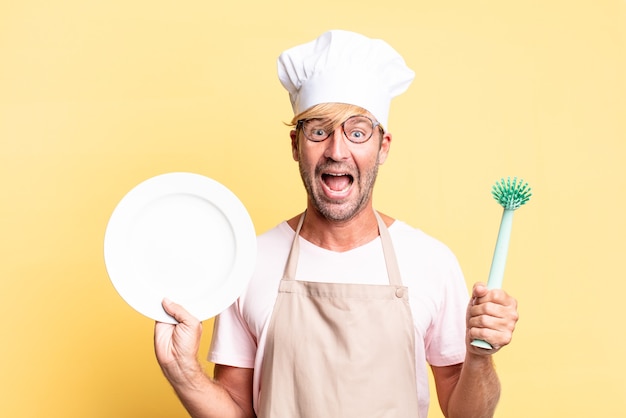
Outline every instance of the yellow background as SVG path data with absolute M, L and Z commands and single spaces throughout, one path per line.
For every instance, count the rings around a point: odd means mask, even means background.
M 0 417 L 166 417 L 186 415 L 153 360 L 152 321 L 131 310 L 112 288 L 103 263 L 103 235 L 111 212 L 123 195 L 142 180 L 168 171 L 192 171 L 214 178 L 232 189 L 247 207 L 259 233 L 301 210 L 305 203 L 296 165 L 290 157 L 288 130 L 282 123 L 292 117 L 287 95 L 276 79 L 275 60 L 281 50 L 312 39 L 327 29 L 342 28 L 384 38 L 403 54 L 418 76 L 408 92 L 394 101 L 389 126 L 394 135 L 390 160 L 382 167 L 375 197 L 375 207 L 404 220 L 443 240 L 456 252 L 470 284 L 487 277 L 502 209 L 490 197 L 490 185 L 502 176 L 523 176 L 535 192 L 529 204 L 516 212 L 504 286 L 519 299 L 521 318 L 513 343 L 496 357 L 504 389 L 497 417 L 613 417 L 626 415 L 626 384 L 624 307 L 624 258 L 626 171 L 626 4 L 625 0 L 435 1 L 416 0 L 295 2 L 291 1 L 154 1 L 2 0 L 0 10 Z M 203 357 L 211 334 L 207 331 L 203 341 Z M 441 416 L 434 401 L 430 416 Z

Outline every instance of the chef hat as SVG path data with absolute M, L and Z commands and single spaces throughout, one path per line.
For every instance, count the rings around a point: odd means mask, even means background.
M 356 33 L 339 30 L 333 30 L 324 33 L 315 40 L 286 50 L 278 57 L 278 76 L 283 86 L 288 90 L 294 114 L 298 114 L 317 104 L 334 102 L 357 105 L 369 111 L 386 129 L 391 99 L 405 91 L 414 78 L 414 72 L 406 66 L 403 58 L 385 41 L 378 39 L 371 39 Z

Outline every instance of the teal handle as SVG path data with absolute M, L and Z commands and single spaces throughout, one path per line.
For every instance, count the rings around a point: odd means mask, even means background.
M 490 271 L 487 285 L 489 289 L 500 289 L 502 285 L 508 250 L 510 240 L 514 210 L 504 209 L 503 212 L 499 231 Z
M 504 209 L 501 221 L 493 257 L 487 285 L 488 289 L 500 289 L 502 285 L 512 227 L 513 214 L 514 210 L 510 209 Z M 470 345 L 486 349 L 492 349 L 493 347 L 485 341 L 481 340 L 473 340 Z

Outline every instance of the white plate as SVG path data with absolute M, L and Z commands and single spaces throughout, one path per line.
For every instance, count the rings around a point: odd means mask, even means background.
M 116 290 L 128 304 L 143 315 L 161 322 L 176 323 L 162 308 L 162 299 L 166 297 L 182 305 L 199 320 L 212 318 L 230 306 L 244 290 L 252 274 L 256 259 L 256 235 L 250 216 L 241 202 L 230 190 L 216 181 L 198 174 L 186 173 L 168 173 L 151 178 L 134 187 L 119 203 L 112 214 L 105 233 L 104 256 L 107 271 Z

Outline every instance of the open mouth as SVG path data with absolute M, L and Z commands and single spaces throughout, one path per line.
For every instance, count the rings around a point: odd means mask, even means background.
M 330 191 L 339 193 L 347 191 L 353 183 L 354 179 L 352 175 L 344 173 L 323 173 L 321 177 L 323 182 Z

